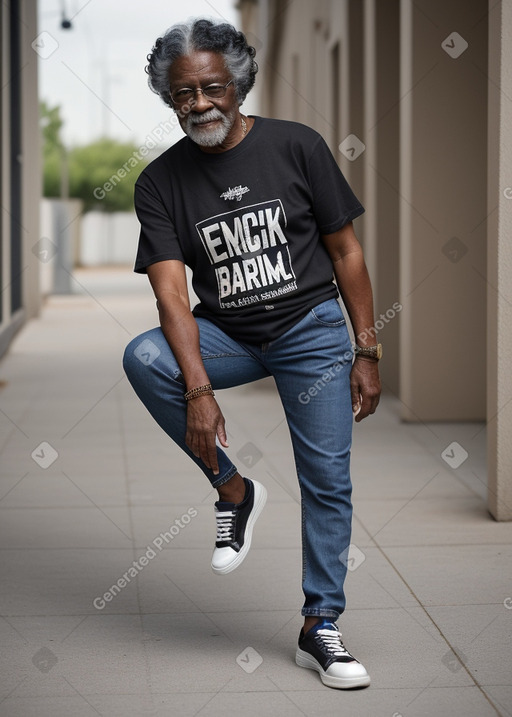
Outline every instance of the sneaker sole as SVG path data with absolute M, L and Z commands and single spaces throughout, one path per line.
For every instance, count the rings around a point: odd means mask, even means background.
M 344 678 L 328 675 L 314 657 L 308 653 L 298 648 L 296 654 L 296 663 L 298 666 L 317 671 L 320 675 L 321 680 L 324 685 L 334 688 L 341 689 L 348 689 L 360 687 L 364 687 L 370 685 L 370 675 L 350 678 L 351 677 Z
M 212 565 L 212 569 L 215 574 L 224 575 L 236 569 L 244 560 L 251 546 L 253 528 L 256 521 L 263 509 L 267 499 L 267 491 L 263 485 L 253 480 L 254 490 L 254 506 L 246 525 L 244 545 L 230 564 L 222 568 L 217 568 Z

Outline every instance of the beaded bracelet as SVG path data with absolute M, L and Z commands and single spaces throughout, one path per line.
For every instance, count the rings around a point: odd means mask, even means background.
M 185 400 L 188 401 L 203 395 L 209 395 L 213 396 L 215 395 L 211 384 L 205 384 L 207 385 L 200 386 L 187 391 L 184 395 Z

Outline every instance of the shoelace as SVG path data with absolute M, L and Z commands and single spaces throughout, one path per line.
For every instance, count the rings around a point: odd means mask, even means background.
M 235 511 L 222 511 L 216 513 L 217 529 L 217 541 L 230 541 L 234 539 L 234 527 Z
M 323 648 L 331 655 L 336 657 L 347 656 L 353 659 L 355 659 L 348 651 L 341 640 L 341 635 L 339 632 L 327 629 L 321 629 L 317 631 L 316 635 Z

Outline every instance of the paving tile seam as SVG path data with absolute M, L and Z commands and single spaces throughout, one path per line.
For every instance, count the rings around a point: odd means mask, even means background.
M 427 503 L 428 501 L 435 502 L 441 500 L 449 502 L 455 501 L 459 503 L 464 502 L 469 502 L 482 503 L 482 499 L 481 496 L 425 496 L 421 497 L 418 495 L 417 499 Z M 403 500 L 399 497 L 378 496 L 380 497 L 359 497 L 357 501 L 361 502 L 370 503 L 393 502 Z M 488 518 L 487 522 L 494 524 L 498 523 L 487 513 Z M 402 499 L 407 501 L 411 496 L 407 496 Z M 432 476 L 425 484 L 424 488 L 432 479 Z M 413 498 L 418 494 L 413 494 Z
M 199 689 L 186 692 L 177 691 L 165 692 L 154 689 L 147 693 L 135 692 L 104 692 L 96 691 L 92 693 L 81 690 L 80 694 L 90 697 L 100 696 L 105 697 L 140 697 L 156 695 L 174 697 L 179 695 L 186 696 L 199 694 L 208 695 L 218 695 L 220 691 L 207 691 Z M 266 689 L 240 690 L 225 690 L 222 695 L 238 695 L 242 696 L 248 693 L 257 694 L 277 694 L 292 695 L 296 693 L 317 693 L 321 695 L 326 695 L 325 687 L 315 688 L 302 688 L 284 689 L 277 686 L 275 690 Z M 65 695 L 56 692 L 55 694 L 16 696 L 5 698 L 5 702 L 26 699 L 53 699 L 58 698 L 67 699 L 74 696 L 72 692 Z M 417 691 L 419 687 L 402 687 L 398 686 L 384 687 L 371 685 L 371 692 L 405 692 Z M 427 688 L 428 691 L 437 690 L 479 690 L 474 686 L 447 686 L 432 686 Z M 501 687 L 504 685 L 488 685 L 494 687 Z M 362 696 L 367 693 L 363 691 L 358 693 Z
M 171 616 L 200 613 L 205 614 L 224 614 L 228 612 L 235 614 L 271 614 L 284 612 L 288 613 L 297 609 L 293 607 L 278 609 L 257 609 L 253 608 L 245 610 L 219 610 L 205 609 L 189 610 L 181 609 L 176 612 L 169 612 L 153 611 L 146 609 L 143 613 L 135 611 L 115 612 L 98 611 L 87 613 L 67 613 L 63 614 L 55 613 L 32 614 L 28 613 L 13 613 L 3 612 L 0 617 L 5 618 L 55 618 L 88 617 L 93 615 L 101 617 L 109 616 L 152 615 Z M 418 610 L 425 609 L 423 605 L 413 606 L 362 607 L 350 606 L 350 613 L 381 612 L 399 612 L 404 611 L 409 614 L 411 610 Z M 497 603 L 474 603 L 452 604 L 428 604 L 427 609 L 487 607 L 502 607 L 502 602 Z
M 132 544 L 124 546 L 110 545 L 95 545 L 57 546 L 18 546 L 0 547 L 0 554 L 12 551 L 34 552 L 41 551 L 62 551 L 95 550 L 122 551 L 135 550 L 139 551 L 147 549 L 151 541 L 133 546 Z M 426 550 L 432 547 L 445 549 L 456 548 L 475 548 L 475 546 L 486 548 L 493 548 L 510 547 L 509 543 L 503 544 L 480 543 L 474 544 L 457 544 L 443 543 L 445 544 L 425 545 L 381 545 L 363 546 L 365 551 L 387 549 L 396 550 L 400 549 L 409 550 L 410 548 Z M 301 547 L 299 546 L 261 547 L 251 546 L 251 553 L 276 552 L 288 552 L 292 551 L 301 552 Z M 198 547 L 183 545 L 168 545 L 160 549 L 159 553 L 175 551 L 204 551 L 211 552 L 211 544 L 203 547 Z
M 17 551 L 29 552 L 42 551 L 63 551 L 86 550 L 122 550 L 126 551 L 139 550 L 144 550 L 148 548 L 151 542 L 133 547 L 132 543 L 127 547 L 103 545 L 101 546 L 67 546 L 63 547 L 55 546 L 41 546 L 35 547 L 29 546 L 25 547 L 15 546 L 0 548 L 0 555 L 2 552 Z M 211 553 L 211 544 L 204 547 L 182 546 L 168 546 L 160 548 L 158 554 L 165 551 L 174 551 L 178 550 L 189 551 L 207 551 Z M 270 548 L 256 547 L 251 547 L 251 553 L 272 551 L 274 552 L 293 551 L 302 552 L 300 545 L 295 547 L 274 547 Z
M 510 548 L 512 547 L 510 542 L 484 542 L 480 541 L 472 543 L 467 541 L 463 543 L 449 542 L 446 540 L 441 543 L 428 543 L 416 544 L 412 543 L 402 544 L 386 544 L 378 543 L 373 537 L 372 539 L 375 544 L 374 546 L 367 546 L 367 550 L 373 547 L 379 548 L 383 547 L 391 549 L 409 549 L 411 548 L 428 550 L 434 548 L 450 548 L 454 547 L 461 548 L 470 548 L 474 549 L 476 546 L 486 548 L 494 547 L 499 548 Z
M 87 504 L 81 505 L 69 505 L 65 504 L 55 505 L 4 505 L 0 506 L 0 512 L 4 511 L 23 510 L 82 510 L 86 509 L 91 510 L 96 510 L 97 506 L 102 508 L 123 509 L 129 508 L 153 510 L 156 508 L 161 509 L 174 509 L 189 508 L 192 503 L 197 502 L 197 500 L 192 500 L 187 503 L 175 503 L 165 504 L 161 503 L 149 504 L 139 504 L 130 502 L 129 496 L 125 504 L 115 503 L 103 503 L 97 502 L 95 507 Z M 297 506 L 296 501 L 267 501 L 266 508 L 273 504 Z M 211 507 L 201 502 L 197 504 L 206 508 Z M 20 480 L 30 474 L 28 472 L 25 476 L 21 476 Z
M 124 421 L 123 404 L 120 389 L 120 383 L 118 382 L 113 393 L 115 404 L 117 423 L 121 446 L 121 450 L 124 478 L 125 497 L 128 498 L 129 492 L 129 465 L 128 450 L 126 432 L 126 426 Z M 129 531 L 132 542 L 132 552 L 131 557 L 135 560 L 137 560 L 141 551 L 135 544 L 135 525 L 134 516 L 132 511 L 128 506 L 128 513 Z M 140 582 L 137 578 L 135 582 L 136 597 L 136 601 L 139 613 L 141 617 L 140 621 L 142 626 L 142 610 L 140 586 Z M 148 667 L 146 663 L 146 680 L 149 680 Z
M 182 615 L 193 615 L 202 614 L 206 617 L 210 615 L 236 614 L 240 615 L 247 614 L 269 614 L 297 612 L 297 607 L 290 607 L 268 610 L 263 609 L 239 610 L 232 609 L 226 610 L 202 610 L 198 607 L 197 610 L 181 610 L 178 612 L 156 612 L 146 611 L 142 613 L 138 611 L 114 612 L 97 611 L 88 613 L 42 614 L 15 614 L 3 613 L 0 617 L 7 619 L 8 618 L 57 618 L 66 619 L 70 618 L 104 617 L 144 617 L 148 616 L 175 617 Z
M 419 606 L 435 628 L 448 647 L 456 657 L 462 667 L 472 682 L 477 687 L 484 698 L 500 717 L 503 717 L 494 703 L 484 690 L 482 686 L 461 658 L 457 651 L 436 621 L 416 594 L 400 571 L 383 549 L 379 546 L 382 555 L 389 564 L 417 602 Z

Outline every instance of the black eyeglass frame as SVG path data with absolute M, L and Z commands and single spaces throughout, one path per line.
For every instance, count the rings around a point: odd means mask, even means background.
M 173 103 L 179 106 L 185 104 L 193 98 L 195 99 L 195 96 L 198 91 L 210 100 L 221 99 L 225 97 L 227 89 L 235 80 L 231 79 L 224 86 L 219 83 L 212 83 L 203 88 L 204 87 L 190 88 L 186 87 L 180 88 L 173 94 L 169 89 L 169 95 Z M 208 90 L 212 88 L 222 90 L 222 94 L 212 95 L 208 94 Z M 176 94 L 181 93 L 186 92 L 187 94 L 181 98 L 176 98 Z

